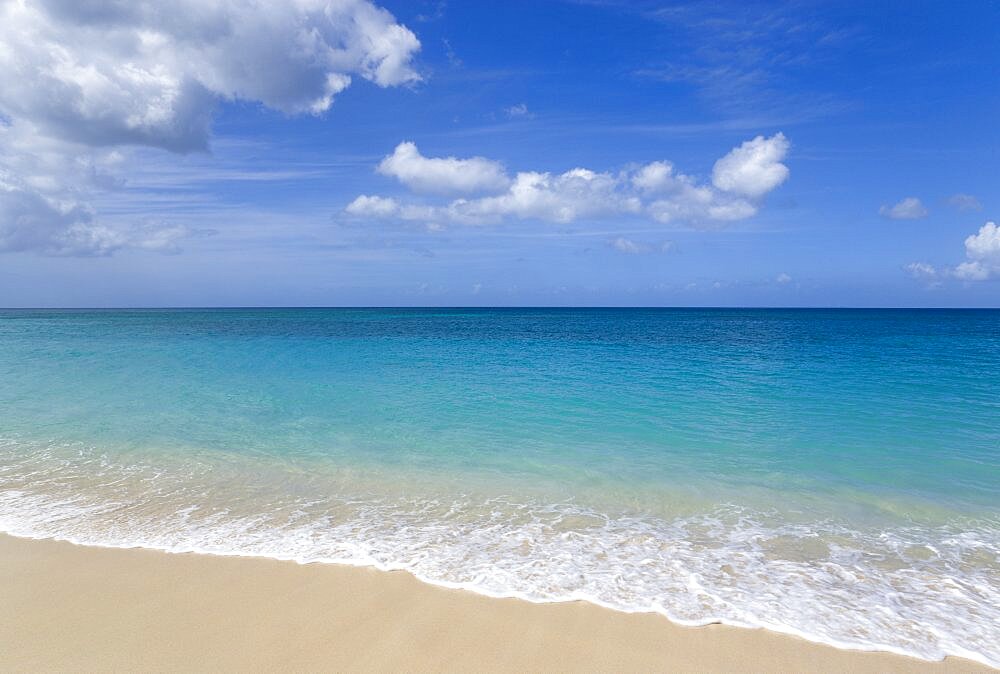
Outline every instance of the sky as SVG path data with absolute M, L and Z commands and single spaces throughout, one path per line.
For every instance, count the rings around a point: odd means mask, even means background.
M 0 307 L 280 306 L 1000 306 L 1000 2 L 659 2 L 599 0 L 465 1 L 267 0 L 0 0 Z

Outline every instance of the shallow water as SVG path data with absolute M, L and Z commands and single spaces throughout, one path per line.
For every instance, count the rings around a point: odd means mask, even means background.
M 0 311 L 0 530 L 91 543 L 406 568 L 432 582 L 541 601 L 583 598 L 622 610 L 656 610 L 682 622 L 764 626 L 843 646 L 886 649 L 935 659 L 950 653 L 1000 664 L 1000 311 L 708 310 L 372 310 Z

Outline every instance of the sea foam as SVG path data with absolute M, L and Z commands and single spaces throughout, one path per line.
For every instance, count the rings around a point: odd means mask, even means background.
M 289 477 L 284 468 L 257 466 L 257 479 L 234 485 L 233 474 L 253 474 L 252 464 L 174 474 L 157 465 L 124 464 L 99 452 L 25 452 L 7 442 L 8 457 L 0 474 L 0 530 L 17 536 L 66 540 L 81 544 L 222 555 L 258 556 L 304 563 L 324 562 L 407 570 L 423 581 L 498 597 L 516 597 L 536 602 L 583 600 L 621 611 L 653 611 L 687 626 L 714 623 L 766 628 L 841 647 L 887 651 L 930 659 L 958 655 L 996 666 L 1000 663 L 1000 573 L 998 523 L 983 522 L 934 527 L 914 526 L 857 530 L 831 520 L 794 524 L 777 514 L 723 503 L 705 512 L 667 518 L 646 513 L 604 512 L 572 502 L 548 503 L 500 496 L 454 493 L 378 494 L 370 483 L 354 491 L 301 470 Z M 283 480 L 262 479 L 277 470 Z

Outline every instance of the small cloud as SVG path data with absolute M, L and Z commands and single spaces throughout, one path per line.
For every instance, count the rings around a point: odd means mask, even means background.
M 395 215 L 400 209 L 399 205 L 394 199 L 373 195 L 360 195 L 349 204 L 345 209 L 346 212 L 352 215 L 376 217 L 387 217 Z
M 781 162 L 789 151 L 790 143 L 780 131 L 770 138 L 759 136 L 742 144 L 717 161 L 713 167 L 712 182 L 720 190 L 755 198 L 761 197 L 783 183 L 789 177 L 789 169 Z
M 624 237 L 620 237 L 610 242 L 611 247 L 620 252 L 631 254 L 639 254 L 648 252 L 648 247 L 644 244 L 638 243 Z
M 447 39 L 443 39 L 442 42 L 445 49 L 446 58 L 452 67 L 456 68 L 460 68 L 464 65 L 462 59 L 458 57 L 451 44 Z
M 775 279 L 776 282 L 780 284 L 788 284 L 793 280 L 791 276 L 786 273 L 780 273 Z
M 415 15 L 415 20 L 422 23 L 433 22 L 439 20 L 444 16 L 447 5 L 446 0 L 441 0 L 435 4 L 431 11 Z
M 914 262 L 903 267 L 911 276 L 935 286 L 940 285 L 946 278 L 953 278 L 968 282 L 985 281 L 1000 277 L 1000 229 L 994 221 L 984 223 L 977 233 L 969 236 L 965 239 L 966 260 L 953 268 L 947 267 L 937 268 L 926 262 Z
M 968 281 L 983 281 L 1000 275 L 1000 230 L 994 222 L 988 222 L 980 228 L 979 232 L 966 238 L 965 243 L 967 261 L 958 265 L 953 272 L 954 277 Z
M 630 254 L 642 254 L 658 252 L 665 253 L 673 252 L 676 248 L 675 242 L 671 241 L 664 241 L 658 244 L 634 241 L 624 237 L 618 237 L 607 244 L 619 252 Z
M 384 175 L 394 177 L 414 191 L 433 193 L 470 193 L 499 191 L 505 189 L 511 182 L 501 163 L 480 157 L 461 159 L 453 157 L 433 158 L 423 156 L 413 142 L 401 142 L 391 155 L 385 157 L 377 167 L 377 171 Z
M 512 119 L 519 118 L 530 118 L 534 116 L 529 110 L 525 102 L 508 107 L 504 111 L 507 117 Z
M 936 278 L 938 274 L 937 270 L 932 264 L 921 262 L 914 262 L 905 266 L 904 268 L 912 277 L 923 279 Z
M 928 211 L 919 198 L 913 197 L 908 197 L 903 199 L 891 207 L 885 204 L 880 207 L 879 214 L 887 218 L 897 220 L 919 219 L 928 216 Z
M 951 196 L 948 200 L 948 204 L 960 211 L 981 211 L 983 207 L 980 201 L 975 196 L 968 194 L 958 193 Z
M 475 295 L 479 294 L 482 288 L 482 284 L 480 283 L 476 283 L 472 285 L 472 294 Z

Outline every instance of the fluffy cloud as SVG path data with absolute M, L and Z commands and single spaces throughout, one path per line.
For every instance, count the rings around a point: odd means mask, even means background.
M 329 108 L 335 95 L 344 90 L 356 75 L 386 87 L 419 79 L 410 62 L 420 44 L 411 31 L 396 23 L 389 13 L 363 0 L 290 0 L 286 2 L 256 2 L 233 0 L 202 0 L 107 2 L 92 0 L 48 0 L 33 2 L 6 0 L 0 6 L 0 108 L 7 117 L 29 119 L 47 134 L 91 145 L 135 143 L 182 151 L 206 147 L 213 104 L 219 99 L 254 101 L 287 113 L 321 113 Z
M 347 206 L 345 210 L 352 215 L 377 217 L 387 217 L 395 215 L 400 211 L 400 206 L 394 199 L 377 196 L 360 195 Z
M 948 200 L 949 204 L 960 211 L 981 211 L 983 207 L 980 201 L 975 196 L 967 194 L 958 193 L 951 196 Z
M 429 158 L 422 156 L 413 142 L 402 142 L 395 149 L 393 153 L 382 160 L 377 169 L 380 174 L 394 177 L 414 191 L 441 194 L 464 194 L 502 191 L 511 183 L 501 163 L 480 157 L 458 159 L 454 157 L 440 158 Z
M 775 281 L 780 284 L 786 284 L 790 283 L 793 279 L 789 274 L 783 272 L 777 275 Z
M 172 250 L 183 229 L 176 226 L 133 225 L 122 229 L 102 224 L 90 203 L 97 192 L 122 186 L 105 160 L 115 147 L 141 145 L 182 152 L 207 148 L 213 109 L 220 100 L 254 101 L 289 114 L 322 114 L 356 76 L 386 88 L 420 79 L 411 62 L 420 45 L 416 37 L 387 12 L 365 0 L 289 0 L 285 2 L 258 2 L 251 0 L 104 1 L 98 0 L 0 0 L 0 194 L 0 250 L 33 250 L 53 254 L 105 254 L 122 247 Z
M 907 197 L 892 206 L 882 205 L 879 210 L 879 214 L 890 219 L 918 219 L 928 216 L 928 211 L 917 197 Z
M 788 167 L 781 163 L 789 148 L 789 142 L 781 132 L 769 138 L 759 136 L 742 144 L 717 161 L 713 167 L 712 182 L 720 190 L 755 198 L 763 196 L 784 182 L 789 174 Z
M 965 245 L 967 261 L 960 264 L 954 269 L 954 275 L 958 278 L 970 281 L 982 281 L 1000 275 L 1000 230 L 994 222 L 988 222 L 980 228 L 979 232 L 966 238 Z
M 501 195 L 473 200 L 461 200 L 451 203 L 447 212 L 460 222 L 497 221 L 507 216 L 523 219 L 535 219 L 564 224 L 582 218 L 597 217 L 619 213 L 638 213 L 642 206 L 637 198 L 618 192 L 619 182 L 613 175 L 578 168 L 556 175 L 538 172 L 519 172 L 508 191 Z
M 965 240 L 966 260 L 953 268 L 945 267 L 939 269 L 926 262 L 914 262 L 905 266 L 905 270 L 915 278 L 937 285 L 949 277 L 965 281 L 984 281 L 994 278 L 1000 277 L 1000 228 L 993 222 L 986 222 L 977 233 L 969 236 Z
M 678 221 L 698 224 L 739 220 L 755 215 L 765 194 L 782 183 L 788 177 L 788 168 L 781 162 L 790 144 L 781 133 L 769 138 L 758 137 L 739 146 L 716 163 L 712 184 L 701 183 L 694 177 L 677 172 L 671 162 L 659 161 L 616 173 L 577 168 L 560 173 L 521 171 L 510 179 L 499 163 L 478 156 L 468 159 L 423 157 L 413 143 L 401 143 L 378 167 L 379 172 L 396 177 L 415 192 L 470 193 L 498 190 L 500 194 L 458 198 L 444 204 L 401 204 L 395 200 L 373 195 L 358 196 L 345 210 L 352 216 L 474 224 L 501 222 L 507 219 L 536 220 L 565 224 L 583 219 L 619 216 L 643 217 L 662 223 Z

